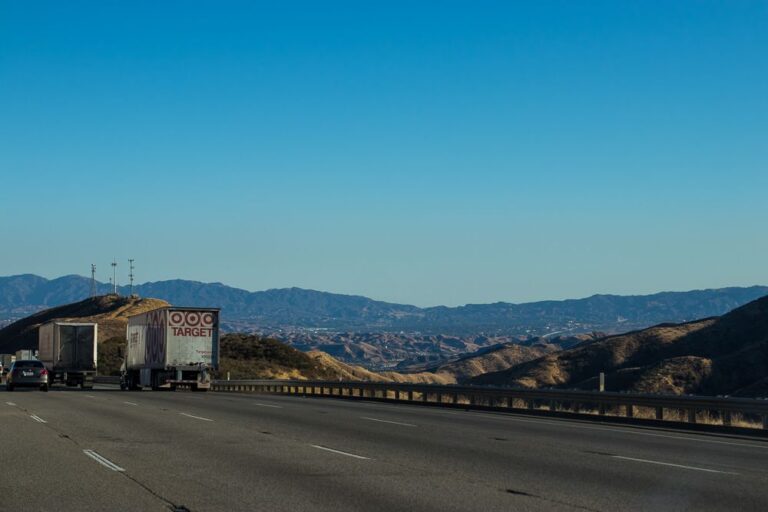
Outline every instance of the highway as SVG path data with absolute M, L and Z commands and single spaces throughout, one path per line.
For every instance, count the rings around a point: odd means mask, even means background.
M 49 394 L 31 390 L 0 391 L 0 510 L 101 511 L 107 510 L 272 511 L 478 511 L 768 510 L 768 442 L 758 439 L 489 412 L 443 409 L 413 405 L 288 396 L 177 392 L 124 392 L 106 385 L 93 390 L 54 389 Z

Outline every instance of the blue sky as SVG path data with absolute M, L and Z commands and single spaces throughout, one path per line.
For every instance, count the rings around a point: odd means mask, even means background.
M 138 281 L 182 278 L 220 282 L 253 290 L 297 286 L 423 305 L 568 298 L 600 293 L 634 293 L 767 283 L 768 172 L 768 3 L 756 1 L 688 2 L 198 2 L 46 2 L 0 1 L 0 275 L 31 272 L 47 276 L 88 272 L 92 262 L 106 281 L 111 259 L 136 258 Z

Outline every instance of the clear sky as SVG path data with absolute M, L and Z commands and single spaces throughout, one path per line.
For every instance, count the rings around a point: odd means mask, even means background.
M 220 282 L 252 290 L 296 286 L 422 305 L 570 298 L 600 293 L 635 293 L 768 283 L 768 1 L 413 2 L 51 1 L 0 0 L 0 275 L 34 272 L 49 278 L 71 273 L 88 274 L 92 262 L 105 282 L 113 255 L 120 260 L 120 283 L 126 282 L 126 258 L 136 258 L 138 282 L 178 278 Z

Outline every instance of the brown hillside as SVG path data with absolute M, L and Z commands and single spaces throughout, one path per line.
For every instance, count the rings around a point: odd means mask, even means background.
M 128 316 L 150 310 L 170 305 L 163 300 L 147 298 L 143 299 L 105 295 L 86 299 L 79 302 L 60 306 L 41 311 L 11 324 L 0 330 L 0 353 L 12 353 L 20 349 L 36 349 L 38 342 L 37 330 L 40 325 L 53 320 L 63 320 L 83 322 L 96 322 L 99 326 L 99 341 L 117 337 L 124 339 Z
M 768 386 L 768 296 L 741 307 L 721 317 L 676 325 L 663 325 L 621 335 L 611 336 L 568 350 L 546 356 L 503 371 L 483 375 L 472 379 L 471 383 L 533 387 L 560 387 L 592 389 L 597 388 L 597 376 L 601 371 L 605 373 L 608 390 L 629 390 L 645 392 L 716 394 L 734 394 L 748 396 L 764 394 Z
M 474 377 L 487 373 L 501 371 L 522 363 L 539 358 L 548 353 L 556 351 L 557 347 L 550 345 L 523 346 L 518 344 L 510 343 L 494 349 L 468 355 L 457 360 L 428 369 L 448 383 L 462 383 Z
M 225 378 L 228 372 L 231 379 L 278 379 L 404 382 L 443 383 L 441 379 L 433 374 L 412 374 L 404 375 L 393 372 L 376 373 L 361 367 L 349 365 L 341 362 L 324 352 L 318 351 L 302 352 L 286 344 L 276 340 L 259 336 L 235 333 L 223 335 L 220 341 L 221 352 L 219 376 Z

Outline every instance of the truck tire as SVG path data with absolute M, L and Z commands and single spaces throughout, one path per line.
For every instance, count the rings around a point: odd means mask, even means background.
M 40 387 L 40 390 L 44 392 L 48 392 L 49 390 L 49 385 L 47 384 L 45 384 Z

